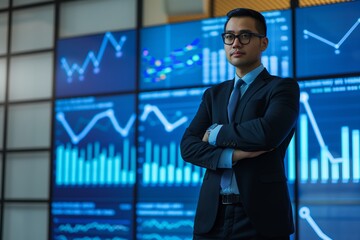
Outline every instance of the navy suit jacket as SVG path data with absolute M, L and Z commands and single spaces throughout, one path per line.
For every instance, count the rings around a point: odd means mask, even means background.
M 207 169 L 205 174 L 200 192 L 196 213 L 194 227 L 194 233 L 206 233 L 210 231 L 214 224 L 216 218 L 219 201 L 220 183 L 222 170 L 217 168 L 218 161 L 224 148 L 242 149 L 246 151 L 273 150 L 254 158 L 240 160 L 233 167 L 243 204 L 246 212 L 258 233 L 265 236 L 289 235 L 294 232 L 292 209 L 287 186 L 287 181 L 284 168 L 284 159 L 287 148 L 294 133 L 295 127 L 299 112 L 299 86 L 295 80 L 288 78 L 281 78 L 270 75 L 265 68 L 249 87 L 242 97 L 236 110 L 234 123 L 229 123 L 227 115 L 227 106 L 234 84 L 234 80 L 230 80 L 211 87 L 205 91 L 197 113 L 183 135 L 180 146 L 183 159 L 188 162 Z M 216 147 L 202 141 L 203 136 L 209 126 L 214 123 L 223 124 L 216 140 Z

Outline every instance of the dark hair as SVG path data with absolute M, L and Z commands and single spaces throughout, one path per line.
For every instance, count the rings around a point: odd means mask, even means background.
M 224 32 L 226 32 L 226 27 L 229 20 L 233 17 L 250 17 L 256 20 L 256 29 L 260 32 L 258 33 L 265 35 L 266 37 L 267 31 L 266 21 L 263 15 L 259 12 L 251 9 L 243 8 L 237 8 L 228 12 L 226 16 L 227 16 L 227 19 L 224 25 Z

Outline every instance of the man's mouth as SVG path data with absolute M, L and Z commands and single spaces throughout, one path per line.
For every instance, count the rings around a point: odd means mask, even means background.
M 245 54 L 245 53 L 238 50 L 233 50 L 230 52 L 230 56 L 240 56 Z

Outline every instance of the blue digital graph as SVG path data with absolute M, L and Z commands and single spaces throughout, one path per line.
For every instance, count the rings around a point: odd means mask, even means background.
M 96 240 L 103 239 L 115 240 L 126 239 L 131 239 L 133 234 L 132 219 L 133 210 L 130 204 L 121 204 L 113 202 L 104 202 L 100 203 L 88 202 L 78 202 L 73 201 L 69 202 L 54 202 L 52 205 L 52 215 L 53 217 L 52 222 L 53 230 L 52 235 L 54 240 L 59 240 L 92 239 Z
M 201 83 L 201 68 L 202 64 L 201 49 L 202 49 L 200 37 L 200 22 L 196 22 L 184 23 L 145 28 L 141 29 L 140 39 L 141 55 L 140 77 L 141 75 L 140 88 L 145 89 L 166 88 L 193 85 L 200 81 Z M 178 34 L 186 32 L 186 34 Z M 191 76 L 191 80 L 187 77 Z
M 137 211 L 137 239 L 192 239 L 192 227 L 198 194 L 205 171 L 206 170 L 187 163 L 182 159 L 179 146 L 182 135 L 194 116 L 200 103 L 202 95 L 205 89 L 201 88 L 191 88 L 193 89 L 173 90 L 140 93 L 139 98 L 138 154 L 138 184 L 137 194 L 138 198 Z
M 101 93 L 130 91 L 135 89 L 135 74 L 136 60 L 135 47 L 136 45 L 135 30 L 130 31 L 114 32 L 108 32 L 101 34 L 83 37 L 59 40 L 57 50 L 56 89 L 56 96 L 60 97 L 67 96 L 74 96 Z
M 297 141 L 298 150 L 297 159 L 298 192 L 299 202 L 298 214 L 299 220 L 299 240 L 316 239 L 328 240 L 347 239 L 356 239 L 360 237 L 358 229 L 360 222 L 360 187 L 359 183 L 360 171 L 360 124 L 360 108 L 356 101 L 360 95 L 360 77 L 350 77 L 348 78 L 337 78 L 303 81 L 299 82 L 301 91 L 300 102 L 300 114 L 298 122 Z
M 55 196 L 68 195 L 71 191 L 69 189 L 77 189 L 71 194 L 86 196 L 93 195 L 97 197 L 99 196 L 95 189 L 102 192 L 107 191 L 112 196 L 117 193 L 109 189 L 116 187 L 118 196 L 124 194 L 128 196 L 127 188 L 132 189 L 136 179 L 136 171 L 135 167 L 136 161 L 136 150 L 134 145 L 135 113 L 135 95 L 123 95 L 122 96 L 102 97 L 97 98 L 91 97 L 81 98 L 77 98 L 56 101 L 55 112 L 55 171 L 54 181 L 55 185 L 54 192 Z M 93 191 L 89 191 L 89 187 L 93 188 Z M 106 186 L 106 189 L 100 188 Z M 117 186 L 123 186 L 119 189 Z
M 141 203 L 137 205 L 137 229 L 136 239 L 142 240 L 151 239 L 169 240 L 178 239 L 192 239 L 193 224 L 193 220 L 195 213 L 196 203 L 187 203 L 184 201 L 179 201 L 177 202 Z
M 269 72 L 270 74 L 283 77 L 291 77 L 293 74 L 292 60 L 293 56 L 292 51 L 292 37 L 291 10 L 284 10 L 282 11 L 276 11 L 264 12 L 262 13 L 266 19 L 267 29 L 267 35 L 269 39 L 269 44 L 267 49 L 263 52 L 261 60 L 262 63 Z
M 355 77 L 353 78 L 344 78 L 299 82 L 302 90 L 300 101 L 301 107 L 299 122 L 299 180 L 304 186 L 315 185 L 319 186 L 324 185 L 333 185 L 335 189 L 338 188 L 339 192 L 333 192 L 336 196 L 346 185 L 356 187 L 360 179 L 359 131 L 360 125 L 359 126 L 360 115 L 354 113 L 360 112 L 360 107 L 356 104 L 356 100 L 360 95 L 360 90 L 359 86 L 360 78 Z
M 139 183 L 144 187 L 148 186 L 159 187 L 187 186 L 189 185 L 198 187 L 201 183 L 204 171 L 185 162 L 181 157 L 179 146 L 179 142 L 185 129 L 190 122 L 196 111 L 204 89 L 188 89 L 184 90 L 179 90 L 144 93 L 139 94 L 139 118 L 138 157 L 140 176 Z
M 134 188 L 136 175 L 135 121 L 136 117 L 135 110 L 135 94 L 105 97 L 90 97 L 63 99 L 55 101 L 54 165 L 52 203 L 51 209 L 52 213 L 53 239 L 129 239 L 133 234 L 133 209 Z
M 360 202 L 353 204 L 348 203 L 346 204 L 336 204 L 332 203 L 326 204 L 301 204 L 298 211 L 299 217 L 299 227 L 298 231 L 299 235 L 299 240 L 317 239 L 322 240 L 330 240 L 353 239 L 360 239 L 360 233 L 358 229 L 360 221 Z
M 356 47 L 360 38 L 360 15 L 358 10 L 360 7 L 360 1 L 351 2 L 296 9 L 296 15 L 297 29 L 296 34 L 299 38 L 296 42 L 297 60 L 297 77 L 303 77 L 350 73 L 359 73 L 359 68 L 358 64 L 360 61 L 360 50 Z M 333 20 L 336 15 L 336 21 Z
M 235 68 L 227 62 L 226 55 L 221 37 L 226 19 L 222 17 L 176 24 L 173 24 L 146 28 L 142 29 L 140 37 L 142 55 L 141 56 L 140 77 L 140 89 L 159 89 L 180 87 L 187 86 L 191 87 L 196 86 L 216 84 L 235 77 Z M 264 53 L 262 57 L 262 62 L 271 74 L 287 77 L 292 76 L 292 62 L 291 11 L 281 11 L 263 12 L 268 24 L 268 36 L 271 40 L 268 48 Z

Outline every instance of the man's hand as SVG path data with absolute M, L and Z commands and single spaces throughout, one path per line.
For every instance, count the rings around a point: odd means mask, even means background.
M 205 133 L 202 139 L 202 141 L 206 142 L 210 141 L 209 140 L 210 131 L 205 131 Z

